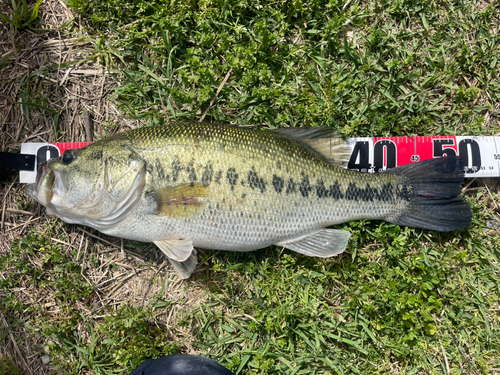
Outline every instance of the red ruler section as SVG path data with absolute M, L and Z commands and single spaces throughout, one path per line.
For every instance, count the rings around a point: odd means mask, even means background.
M 75 142 L 73 143 L 52 143 L 48 144 L 51 145 L 55 147 L 59 150 L 59 154 L 62 155 L 66 149 L 76 149 L 84 147 L 92 143 L 93 142 Z
M 352 153 L 348 165 L 348 169 L 376 173 L 391 168 L 428 159 L 458 155 L 462 157 L 464 170 L 466 177 L 500 177 L 500 137 L 484 136 L 421 136 L 417 137 L 381 137 L 353 138 L 346 140 L 352 148 Z M 40 163 L 59 156 L 67 149 L 81 148 L 91 143 L 88 142 L 80 142 L 78 143 L 28 143 L 22 144 L 21 153 L 36 155 L 35 171 L 20 171 L 20 183 L 34 183 L 36 178 L 36 169 Z

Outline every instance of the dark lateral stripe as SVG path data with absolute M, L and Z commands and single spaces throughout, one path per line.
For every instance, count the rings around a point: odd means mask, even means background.
M 222 176 L 222 172 L 223 171 L 219 170 L 216 175 L 215 177 L 215 181 L 217 184 L 221 184 Z
M 296 183 L 294 183 L 293 179 L 289 179 L 288 184 L 287 182 L 286 194 L 290 194 L 295 192 Z
M 194 162 L 192 161 L 190 161 L 186 169 L 186 172 L 188 172 L 188 178 L 190 182 L 196 182 L 197 180 L 196 170 L 194 166 Z
M 234 190 L 234 188 L 237 183 L 239 176 L 239 174 L 237 173 L 235 168 L 232 167 L 227 170 L 226 177 L 230 186 L 231 186 L 231 190 Z
M 359 200 L 364 201 L 372 201 L 376 200 L 384 202 L 389 202 L 395 198 L 400 198 L 408 201 L 411 195 L 411 188 L 405 185 L 399 186 L 399 185 L 395 188 L 393 183 L 390 182 L 382 185 L 381 189 L 371 187 L 368 183 L 364 188 L 360 188 L 354 183 L 350 183 L 345 193 L 345 199 L 355 201 Z
M 260 189 L 261 193 L 263 193 L 266 189 L 266 183 L 263 178 L 258 175 L 256 171 L 252 169 L 248 173 L 247 180 L 249 187 L 253 189 L 257 188 Z
M 397 197 L 405 200 L 409 200 L 411 196 L 411 187 L 405 184 L 403 185 L 398 185 L 396 192 Z
M 310 185 L 309 178 L 307 175 L 303 175 L 303 177 L 299 187 L 299 190 L 301 194 L 303 197 L 307 197 L 309 196 L 309 192 L 312 190 L 312 186 Z
M 318 180 L 315 185 L 311 185 L 308 175 L 302 174 L 302 178 L 300 182 L 295 182 L 292 178 L 286 182 L 280 177 L 273 175 L 273 185 L 276 192 L 280 193 L 284 190 L 287 195 L 298 192 L 305 198 L 309 197 L 311 192 L 314 192 L 318 198 L 331 198 L 336 200 L 343 199 L 354 201 L 376 201 L 389 202 L 397 198 L 405 200 L 409 200 L 412 194 L 411 187 L 405 184 L 396 184 L 392 182 L 385 183 L 379 188 L 366 184 L 364 188 L 360 188 L 355 182 L 351 182 L 345 190 L 341 189 L 340 183 L 338 181 L 333 184 L 326 186 L 323 180 Z M 254 184 L 258 176 L 253 176 Z
M 358 188 L 355 183 L 350 183 L 346 191 L 345 196 L 346 200 L 357 200 L 368 201 L 381 200 L 385 200 L 383 195 L 375 188 L 372 188 L 368 183 L 365 188 Z M 393 197 L 390 195 L 389 199 Z
M 178 159 L 174 159 L 171 163 L 171 170 L 172 178 L 173 182 L 176 182 L 179 176 L 179 174 L 182 170 L 183 168 L 179 160 Z
M 284 187 L 285 182 L 284 181 L 283 179 L 275 175 L 273 175 L 273 183 L 272 181 L 275 190 L 277 193 L 281 193 Z
M 170 177 L 166 174 L 161 162 L 159 159 L 160 158 L 156 158 L 154 163 L 156 164 L 154 166 L 157 172 L 158 179 L 163 180 L 168 180 L 169 178 L 167 177 Z
M 381 190 L 374 188 L 367 184 L 365 188 L 358 188 L 355 183 L 350 183 L 346 191 L 345 196 L 346 200 L 353 200 L 372 201 L 377 200 L 387 202 L 393 199 L 394 189 L 392 183 L 388 183 L 383 185 Z
M 327 188 L 325 186 L 323 180 L 319 180 L 316 185 L 316 193 L 319 198 L 325 198 L 342 199 L 344 198 L 344 194 L 341 190 L 340 186 L 338 182 L 335 182 L 335 184 L 331 185 Z
M 318 198 L 323 198 L 344 199 L 354 201 L 379 201 L 388 202 L 396 198 L 402 199 L 408 201 L 411 196 L 411 186 L 404 184 L 394 186 L 394 184 L 389 182 L 385 184 L 379 189 L 368 184 L 363 188 L 358 187 L 356 183 L 350 183 L 344 193 L 343 191 L 342 191 L 338 182 L 336 182 L 327 188 L 325 185 L 323 180 L 319 180 L 314 187 Z
M 204 167 L 201 180 L 202 184 L 206 187 L 210 185 L 212 181 L 214 173 L 214 171 L 212 165 L 209 163 Z

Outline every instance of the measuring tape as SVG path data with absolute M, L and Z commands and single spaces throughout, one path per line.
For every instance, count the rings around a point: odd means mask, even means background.
M 377 137 L 351 138 L 346 141 L 353 148 L 347 168 L 364 172 L 377 172 L 407 164 L 434 158 L 458 155 L 462 157 L 465 176 L 471 178 L 478 177 L 483 178 L 500 177 L 500 137 L 486 136 L 421 136 L 417 137 Z M 77 143 L 24 143 L 21 147 L 21 153 L 18 157 L 21 163 L 25 163 L 24 167 L 12 167 L 20 170 L 20 183 L 35 183 L 37 169 L 40 164 L 52 158 L 60 156 L 67 149 L 74 149 L 84 147 L 91 142 L 79 142 Z
M 417 137 L 386 137 L 364 138 L 354 138 L 347 140 L 353 149 L 347 168 L 367 172 L 379 172 L 383 170 L 415 162 L 446 156 L 462 156 L 465 177 L 476 178 L 500 177 L 500 137 L 486 136 L 419 136 Z

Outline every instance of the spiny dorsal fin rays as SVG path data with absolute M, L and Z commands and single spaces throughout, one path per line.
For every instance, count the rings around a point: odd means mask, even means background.
M 207 202 L 206 199 L 208 196 L 208 188 L 199 183 L 185 183 L 160 189 L 151 193 L 156 204 L 156 214 L 166 216 L 181 218 L 188 218 L 192 217 L 196 214 L 202 212 Z
M 315 139 L 317 140 L 306 139 L 303 141 L 313 148 L 313 150 L 319 153 L 326 158 L 329 164 L 337 166 L 342 168 L 346 168 L 350 158 L 352 151 L 351 145 L 346 144 L 344 140 L 340 138 L 330 138 L 328 139 Z
M 330 229 L 322 229 L 312 234 L 310 234 L 293 239 L 276 243 L 277 246 L 282 246 L 299 253 L 310 256 L 325 258 L 337 255 L 344 251 L 350 238 L 350 232 L 344 230 Z
M 334 129 L 323 126 L 317 126 L 316 127 L 288 128 L 271 130 L 274 132 L 282 135 L 300 144 L 316 154 L 330 164 L 333 165 L 345 168 L 347 165 L 352 152 L 352 148 Z
M 188 259 L 191 255 L 193 251 L 193 245 L 191 240 L 187 239 L 167 239 L 163 240 L 153 241 L 162 251 L 169 259 L 174 260 L 179 262 L 183 262 Z

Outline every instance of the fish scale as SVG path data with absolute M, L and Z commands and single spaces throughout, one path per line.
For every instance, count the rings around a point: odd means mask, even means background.
M 159 160 L 154 165 L 168 166 L 154 169 L 152 183 L 155 189 L 160 189 L 173 182 L 179 184 L 200 182 L 204 170 L 209 166 L 224 176 L 219 183 L 212 181 L 206 207 L 192 218 L 161 218 L 159 226 L 165 227 L 168 220 L 177 230 L 177 236 L 192 239 L 195 246 L 225 250 L 243 251 L 298 237 L 325 226 L 361 218 L 383 218 L 395 210 L 394 201 L 382 202 L 377 200 L 361 205 L 353 205 L 348 202 L 361 200 L 362 191 L 370 181 L 374 188 L 382 183 L 379 175 L 364 175 L 360 179 L 358 174 L 329 165 L 298 144 L 278 135 L 269 138 L 269 132 L 242 129 L 234 127 L 215 127 L 204 124 L 196 124 L 189 127 L 177 126 L 153 128 L 141 128 L 126 134 L 129 142 L 146 160 Z M 338 184 L 344 195 L 350 184 L 360 188 L 348 200 L 319 196 L 316 192 L 319 180 L 326 186 Z M 296 186 L 288 192 L 273 183 L 273 177 Z M 172 163 L 181 170 L 174 182 L 172 177 L 160 178 L 170 166 L 170 177 L 176 173 Z M 155 224 L 150 219 L 146 227 L 137 229 L 142 233 Z M 232 234 L 237 228 L 246 235 L 240 237 Z M 120 227 L 112 234 L 123 236 Z M 397 184 L 393 176 L 386 176 L 391 177 L 389 183 Z M 130 223 L 124 222 L 124 228 Z
M 328 257 L 344 251 L 350 232 L 325 228 L 332 225 L 358 219 L 381 219 L 399 224 L 439 230 L 454 230 L 470 224 L 470 208 L 458 197 L 464 173 L 452 166 L 459 164 L 457 158 L 448 158 L 447 163 L 438 160 L 400 167 L 381 174 L 368 174 L 351 171 L 336 166 L 341 147 L 330 129 L 318 128 L 271 131 L 223 125 L 193 123 L 141 128 L 118 134 L 78 150 L 69 150 L 63 157 L 50 161 L 28 191 L 53 214 L 68 222 L 89 225 L 107 234 L 158 244 L 183 276 L 188 278 L 193 268 L 193 247 L 222 250 L 249 251 L 275 244 L 311 256 Z M 93 207 L 91 212 L 84 208 Z

